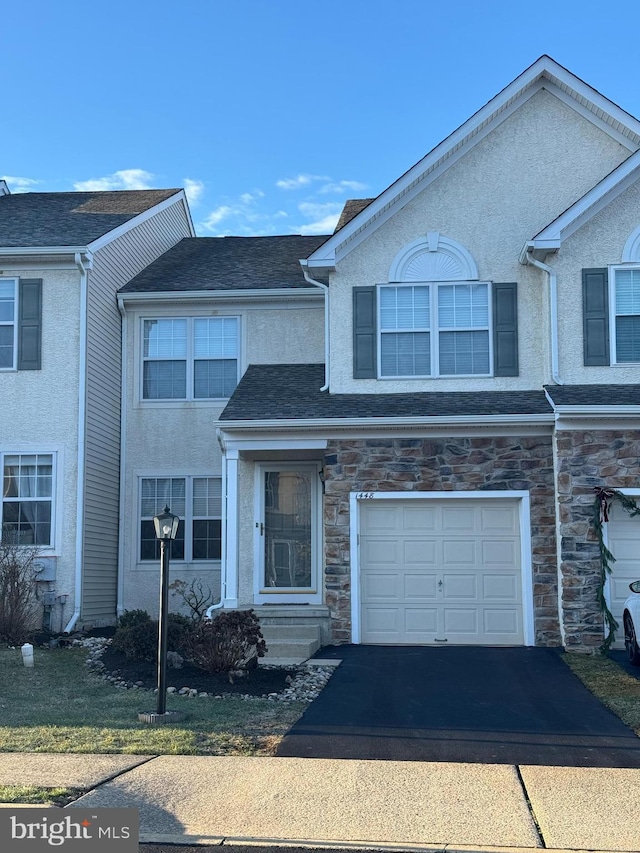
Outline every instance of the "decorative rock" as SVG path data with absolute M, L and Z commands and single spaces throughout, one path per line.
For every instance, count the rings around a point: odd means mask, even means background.
M 176 688 L 172 686 L 168 687 L 166 692 L 169 694 L 173 694 L 176 693 Z

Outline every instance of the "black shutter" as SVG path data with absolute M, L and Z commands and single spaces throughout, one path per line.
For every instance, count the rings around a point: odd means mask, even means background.
M 353 292 L 353 376 L 358 379 L 369 378 L 376 378 L 377 374 L 376 353 L 376 340 L 377 336 L 376 323 L 376 286 L 368 287 L 354 287 Z
M 493 303 L 494 376 L 519 376 L 518 351 L 517 287 L 517 283 L 512 283 L 494 283 L 492 287 Z
M 583 331 L 584 365 L 590 366 L 610 365 L 609 328 L 608 284 L 608 272 L 606 268 L 599 269 L 582 269 L 583 306 Z
M 18 370 L 39 370 L 41 366 L 42 305 L 42 279 L 20 279 L 19 286 L 18 335 Z

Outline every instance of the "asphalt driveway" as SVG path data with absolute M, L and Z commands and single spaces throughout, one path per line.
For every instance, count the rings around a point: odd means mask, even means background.
M 595 767 L 640 768 L 640 739 L 592 695 L 573 674 L 555 649 L 534 648 L 342 646 L 325 648 L 318 656 L 343 660 L 325 689 L 280 744 L 277 755 L 291 757 L 430 761 Z

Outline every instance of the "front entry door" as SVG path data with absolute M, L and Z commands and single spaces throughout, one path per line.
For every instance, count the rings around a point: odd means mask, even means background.
M 254 596 L 257 603 L 319 603 L 321 599 L 318 568 L 319 516 L 319 478 L 317 465 L 260 465 L 257 486 L 259 500 L 256 527 L 256 552 L 257 582 Z

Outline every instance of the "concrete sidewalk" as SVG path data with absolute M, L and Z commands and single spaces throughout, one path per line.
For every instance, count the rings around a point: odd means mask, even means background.
M 500 848 L 502 853 L 539 849 L 640 852 L 640 828 L 633 809 L 640 798 L 640 769 L 580 768 L 354 760 L 232 757 L 4 754 L 0 754 L 0 783 L 93 788 L 69 807 L 134 807 L 140 810 L 141 841 L 164 843 L 301 843 L 331 846 L 388 846 L 407 849 L 476 851 Z

